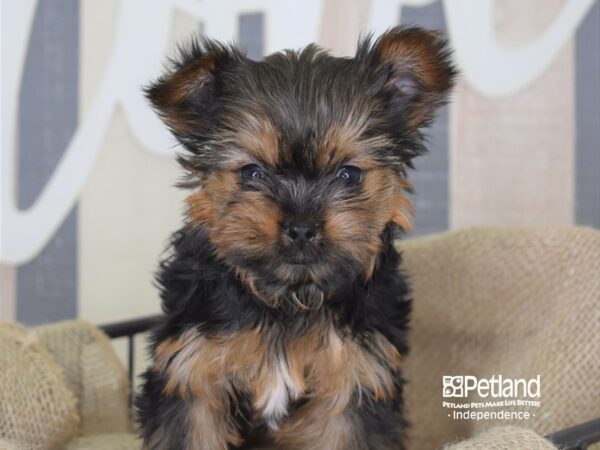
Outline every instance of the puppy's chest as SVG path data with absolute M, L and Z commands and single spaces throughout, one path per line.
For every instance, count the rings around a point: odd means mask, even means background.
M 287 416 L 294 401 L 307 398 L 314 402 L 329 402 L 337 408 L 344 407 L 358 391 L 379 400 L 393 395 L 395 374 L 399 370 L 400 358 L 396 349 L 381 334 L 372 334 L 363 340 L 357 338 L 343 337 L 331 326 L 325 331 L 310 333 L 302 337 L 291 341 L 277 350 L 270 352 L 265 365 L 257 368 L 253 397 L 255 410 L 274 428 L 281 419 Z
M 157 348 L 156 366 L 167 373 L 168 382 L 165 391 L 209 400 L 221 397 L 219 390 L 228 390 L 232 388 L 249 396 L 256 414 L 264 419 L 270 427 L 276 428 L 279 422 L 289 414 L 291 405 L 296 401 L 305 397 L 318 402 L 327 399 L 338 408 L 345 406 L 359 390 L 377 400 L 385 399 L 394 395 L 396 374 L 400 367 L 400 355 L 394 346 L 380 334 L 375 332 L 355 338 L 344 336 L 332 326 L 313 327 L 301 336 L 282 339 L 280 335 L 262 330 L 250 330 L 216 338 L 209 338 L 192 331 L 185 333 L 178 340 L 166 341 Z
M 341 354 L 350 343 L 343 342 L 333 331 L 326 336 L 307 335 L 290 341 L 282 345 L 275 345 L 271 342 L 264 343 L 268 348 L 265 353 L 266 357 L 261 364 L 253 367 L 254 373 L 247 374 L 252 378 L 250 393 L 253 399 L 254 409 L 272 426 L 288 414 L 291 403 L 308 395 L 315 396 L 318 392 L 333 391 L 339 383 L 344 371 Z M 234 378 L 239 375 L 234 373 Z M 328 379 L 328 375 L 334 378 Z

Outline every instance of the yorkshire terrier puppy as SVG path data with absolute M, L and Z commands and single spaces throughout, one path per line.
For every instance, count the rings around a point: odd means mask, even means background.
M 252 61 L 235 47 L 198 39 L 183 49 L 166 74 L 146 89 L 149 100 L 186 151 L 179 159 L 187 174 L 185 186 L 194 189 L 188 199 L 186 223 L 173 237 L 170 256 L 162 263 L 158 277 L 166 317 L 151 341 L 152 361 L 136 406 L 146 449 L 211 450 L 262 448 L 322 450 L 376 450 L 403 449 L 402 360 L 407 351 L 407 325 L 410 311 L 409 288 L 399 268 L 401 259 L 393 245 L 394 235 L 410 227 L 411 207 L 407 177 L 412 158 L 425 152 L 422 129 L 431 122 L 437 108 L 445 103 L 455 75 L 446 41 L 439 34 L 418 28 L 393 28 L 374 41 L 364 38 L 353 58 L 335 58 L 312 44 L 301 51 L 276 52 L 260 61 Z

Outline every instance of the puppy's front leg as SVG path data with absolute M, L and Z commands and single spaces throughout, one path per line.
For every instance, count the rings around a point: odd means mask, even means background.
M 142 428 L 145 450 L 229 450 L 237 448 L 242 442 L 234 417 L 232 417 L 226 392 L 219 386 L 212 385 L 209 395 L 199 395 L 183 389 L 171 390 L 168 376 L 151 369 L 145 375 L 146 380 L 142 393 L 136 402 L 138 413 Z
M 331 403 L 325 403 L 317 399 L 312 399 L 295 413 L 286 424 L 274 433 L 275 441 L 285 449 L 302 450 L 400 450 L 404 449 L 403 443 L 405 424 L 400 413 L 395 409 L 381 403 L 369 401 L 358 407 L 349 405 L 341 412 L 335 413 L 330 409 Z
M 154 348 L 154 363 L 144 376 L 146 380 L 141 394 L 136 401 L 136 405 L 144 439 L 144 448 L 148 450 L 229 450 L 236 448 L 242 443 L 236 420 L 232 413 L 231 402 L 233 388 L 225 371 L 226 356 L 228 347 L 225 341 L 205 338 L 194 329 L 189 329 L 180 336 L 165 340 Z
M 216 408 L 211 407 L 207 402 L 200 399 L 193 399 L 188 407 L 188 412 L 187 421 L 189 429 L 187 436 L 187 449 L 192 450 L 222 450 L 238 448 L 242 441 L 237 429 L 236 425 L 228 410 L 224 410 L 220 407 Z M 221 404 L 228 404 L 226 400 Z
M 356 422 L 356 418 L 349 407 L 338 412 L 334 400 L 325 400 L 313 398 L 297 410 L 281 428 L 273 433 L 275 440 L 282 448 L 298 450 L 366 450 L 360 435 L 360 424 Z
M 280 429 L 274 432 L 275 441 L 284 449 L 297 450 L 403 450 L 405 424 L 400 411 L 394 401 L 376 401 L 372 398 L 360 400 L 356 395 L 344 408 L 340 409 L 339 399 L 334 398 L 327 400 L 314 398 L 298 409 Z

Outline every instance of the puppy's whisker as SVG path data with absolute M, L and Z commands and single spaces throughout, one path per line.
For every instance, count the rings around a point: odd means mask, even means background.
M 304 310 L 309 310 L 310 308 L 300 301 L 295 291 L 294 290 L 291 294 L 291 296 L 292 298 L 299 307 Z
M 325 295 L 324 294 L 321 290 L 320 293 L 320 300 L 316 308 L 317 309 L 321 308 L 324 302 Z

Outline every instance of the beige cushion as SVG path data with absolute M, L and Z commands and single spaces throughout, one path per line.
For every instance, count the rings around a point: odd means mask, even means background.
M 125 369 L 116 355 L 108 338 L 94 325 L 82 320 L 72 320 L 35 328 L 35 332 L 40 342 L 51 355 L 64 374 L 69 388 L 75 395 L 78 400 L 78 410 L 81 420 L 79 435 L 88 435 L 100 433 L 117 433 L 131 431 L 131 416 L 128 404 L 128 383 Z
M 582 228 L 542 228 L 477 228 L 406 241 L 399 244 L 404 253 L 406 272 L 412 281 L 414 301 L 411 337 L 412 349 L 406 363 L 406 377 L 410 380 L 406 390 L 408 418 L 412 424 L 410 434 L 413 449 L 435 448 L 494 426 L 515 425 L 533 429 L 539 434 L 547 434 L 600 416 L 600 262 L 600 231 Z M 520 422 L 451 420 L 442 405 L 442 375 L 473 375 L 488 378 L 496 374 L 512 377 L 541 377 L 541 408 L 527 408 L 536 416 Z
M 39 344 L 35 336 L 24 328 L 16 325 L 0 325 L 0 437 L 4 442 L 2 446 L 11 448 L 44 450 L 61 449 L 64 445 L 77 432 L 78 420 L 75 398 L 66 385 L 63 375 L 47 353 Z
M 517 450 L 521 449 L 526 450 L 554 450 L 557 448 L 551 443 L 530 430 L 516 427 L 499 427 L 487 430 L 472 438 L 455 444 L 451 444 L 445 447 L 445 450 Z
M 103 434 L 80 437 L 75 439 L 67 446 L 65 450 L 140 450 L 142 446 L 141 440 L 131 433 L 119 433 L 115 434 Z
M 1 438 L 0 439 L 0 450 L 20 450 L 14 442 L 10 442 Z

